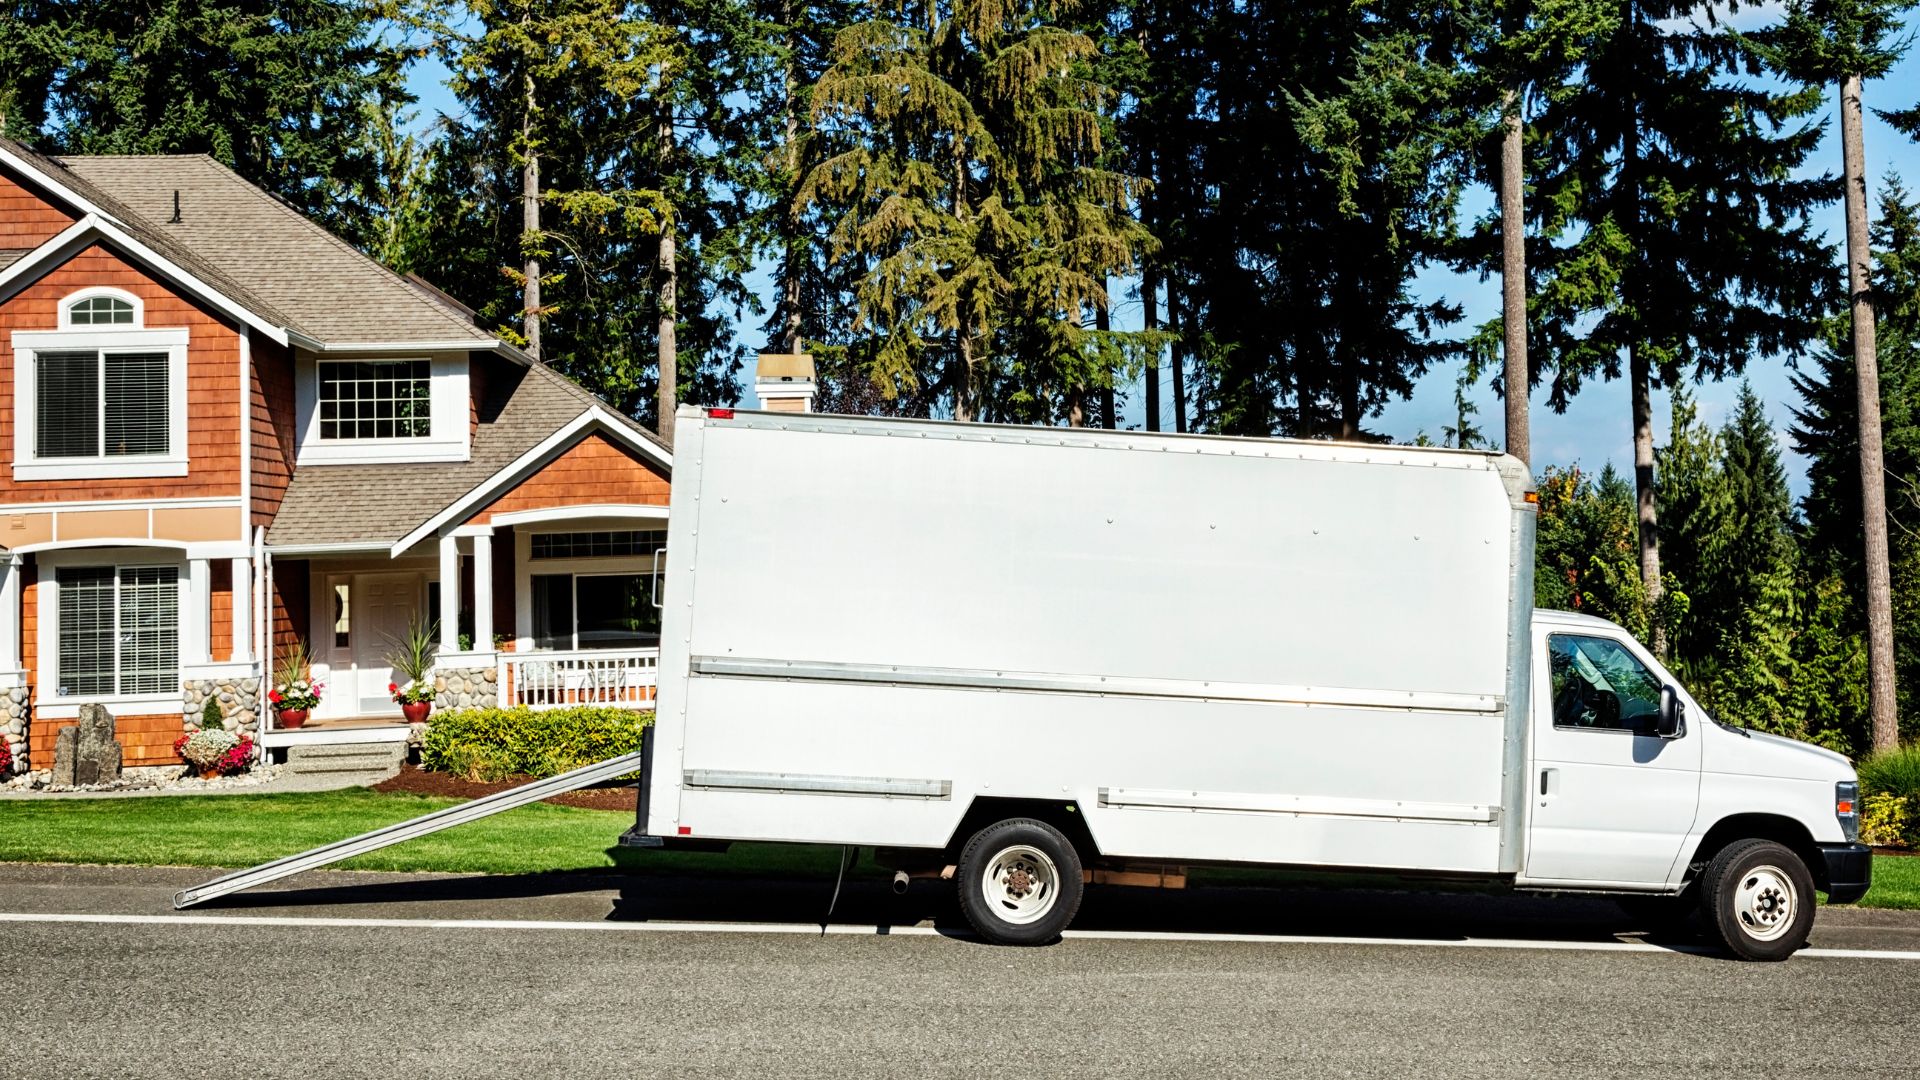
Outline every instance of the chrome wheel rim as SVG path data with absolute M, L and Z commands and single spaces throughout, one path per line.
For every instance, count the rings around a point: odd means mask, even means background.
M 1048 855 L 1029 845 L 1015 845 L 1000 850 L 987 862 L 981 881 L 981 893 L 986 905 L 1001 921 L 1018 925 L 1030 924 L 1045 917 L 1057 903 L 1060 881 L 1058 867 Z
M 1742 878 L 1734 896 L 1734 912 L 1744 932 L 1753 939 L 1764 941 L 1776 939 L 1786 934 L 1794 923 L 1799 901 L 1796 888 L 1790 876 L 1777 867 L 1766 865 L 1749 870 Z

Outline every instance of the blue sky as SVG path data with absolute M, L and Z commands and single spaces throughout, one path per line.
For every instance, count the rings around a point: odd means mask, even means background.
M 1531 428 L 1535 466 L 1576 463 L 1595 472 L 1609 462 L 1624 469 L 1631 464 L 1627 387 L 1623 381 L 1589 383 L 1563 415 L 1548 410 L 1542 393 L 1534 403 Z M 1865 136 L 1870 188 L 1876 195 L 1884 177 L 1896 173 L 1920 188 L 1920 146 L 1893 131 L 1871 113 L 1871 108 L 1906 108 L 1920 98 L 1920 50 L 1918 46 L 1885 78 L 1867 85 L 1864 97 L 1869 108 Z M 1453 419 L 1453 387 L 1459 375 L 1458 364 L 1433 369 L 1418 382 L 1412 399 L 1391 403 L 1369 427 L 1407 442 L 1423 431 L 1437 442 Z M 1787 433 L 1798 398 L 1790 382 L 1790 369 L 1778 358 L 1761 358 L 1749 364 L 1746 375 L 1768 405 L 1796 496 L 1805 494 L 1804 462 L 1794 453 Z M 1461 334 L 1499 314 L 1500 282 L 1431 267 L 1417 277 L 1417 295 L 1423 300 L 1441 296 L 1463 307 L 1464 319 L 1454 331 Z M 410 73 L 410 87 L 420 100 L 421 121 L 458 108 L 444 85 L 448 72 L 435 58 L 421 60 Z M 1819 118 L 1825 137 L 1809 172 L 1839 172 L 1837 91 L 1832 91 Z M 1738 390 L 1738 381 L 1700 385 L 1695 392 L 1702 419 L 1717 426 L 1729 415 Z M 1484 380 L 1468 394 L 1480 409 L 1475 421 L 1498 442 L 1504 406 Z M 1114 328 L 1138 328 L 1142 309 L 1129 283 L 1115 283 Z M 1743 8 L 1728 21 L 1744 29 L 1764 24 L 1778 17 L 1778 3 Z M 1838 202 L 1820 212 L 1816 222 L 1831 243 L 1840 244 L 1844 236 L 1843 212 Z M 1665 443 L 1668 424 L 1668 395 L 1655 393 L 1656 442 Z M 1122 426 L 1142 426 L 1141 394 L 1138 382 L 1131 388 L 1132 408 L 1123 412 Z M 1469 210 L 1477 213 L 1491 203 L 1491 192 L 1481 189 L 1469 193 Z M 749 317 L 740 337 L 749 348 L 758 345 L 757 319 Z M 771 302 L 771 281 L 764 272 L 751 276 L 760 294 Z M 1171 400 L 1170 372 L 1162 367 L 1163 401 Z M 743 387 L 743 404 L 755 404 L 750 388 Z

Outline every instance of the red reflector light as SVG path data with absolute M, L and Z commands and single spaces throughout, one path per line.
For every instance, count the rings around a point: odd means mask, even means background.
M 692 831 L 690 827 L 682 825 L 678 827 L 677 831 L 679 835 L 690 835 Z
M 1839 814 L 1849 814 L 1853 813 L 1853 802 L 1850 800 L 1838 800 L 1836 804 L 1836 812 Z
M 707 411 L 708 418 L 722 420 L 734 418 L 735 412 L 733 408 L 712 408 Z

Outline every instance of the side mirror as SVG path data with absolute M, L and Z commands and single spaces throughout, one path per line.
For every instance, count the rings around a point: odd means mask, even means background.
M 1684 730 L 1685 707 L 1674 687 L 1665 685 L 1662 690 L 1660 707 L 1657 721 L 1656 734 L 1663 739 L 1674 739 L 1680 737 Z

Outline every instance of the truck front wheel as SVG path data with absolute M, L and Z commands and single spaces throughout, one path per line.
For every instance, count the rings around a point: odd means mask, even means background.
M 1044 944 L 1056 940 L 1076 915 L 1084 892 L 1082 864 L 1070 841 L 1057 829 L 1041 821 L 1023 818 L 1000 821 L 977 832 L 964 847 L 956 872 L 960 908 L 974 930 L 990 943 L 1014 945 Z
M 1782 961 L 1805 944 L 1813 922 L 1816 899 L 1814 880 L 1802 859 L 1787 847 L 1772 841 L 1752 839 L 1732 843 L 1713 856 L 1700 880 L 1704 919 L 1730 951 L 1744 960 Z

